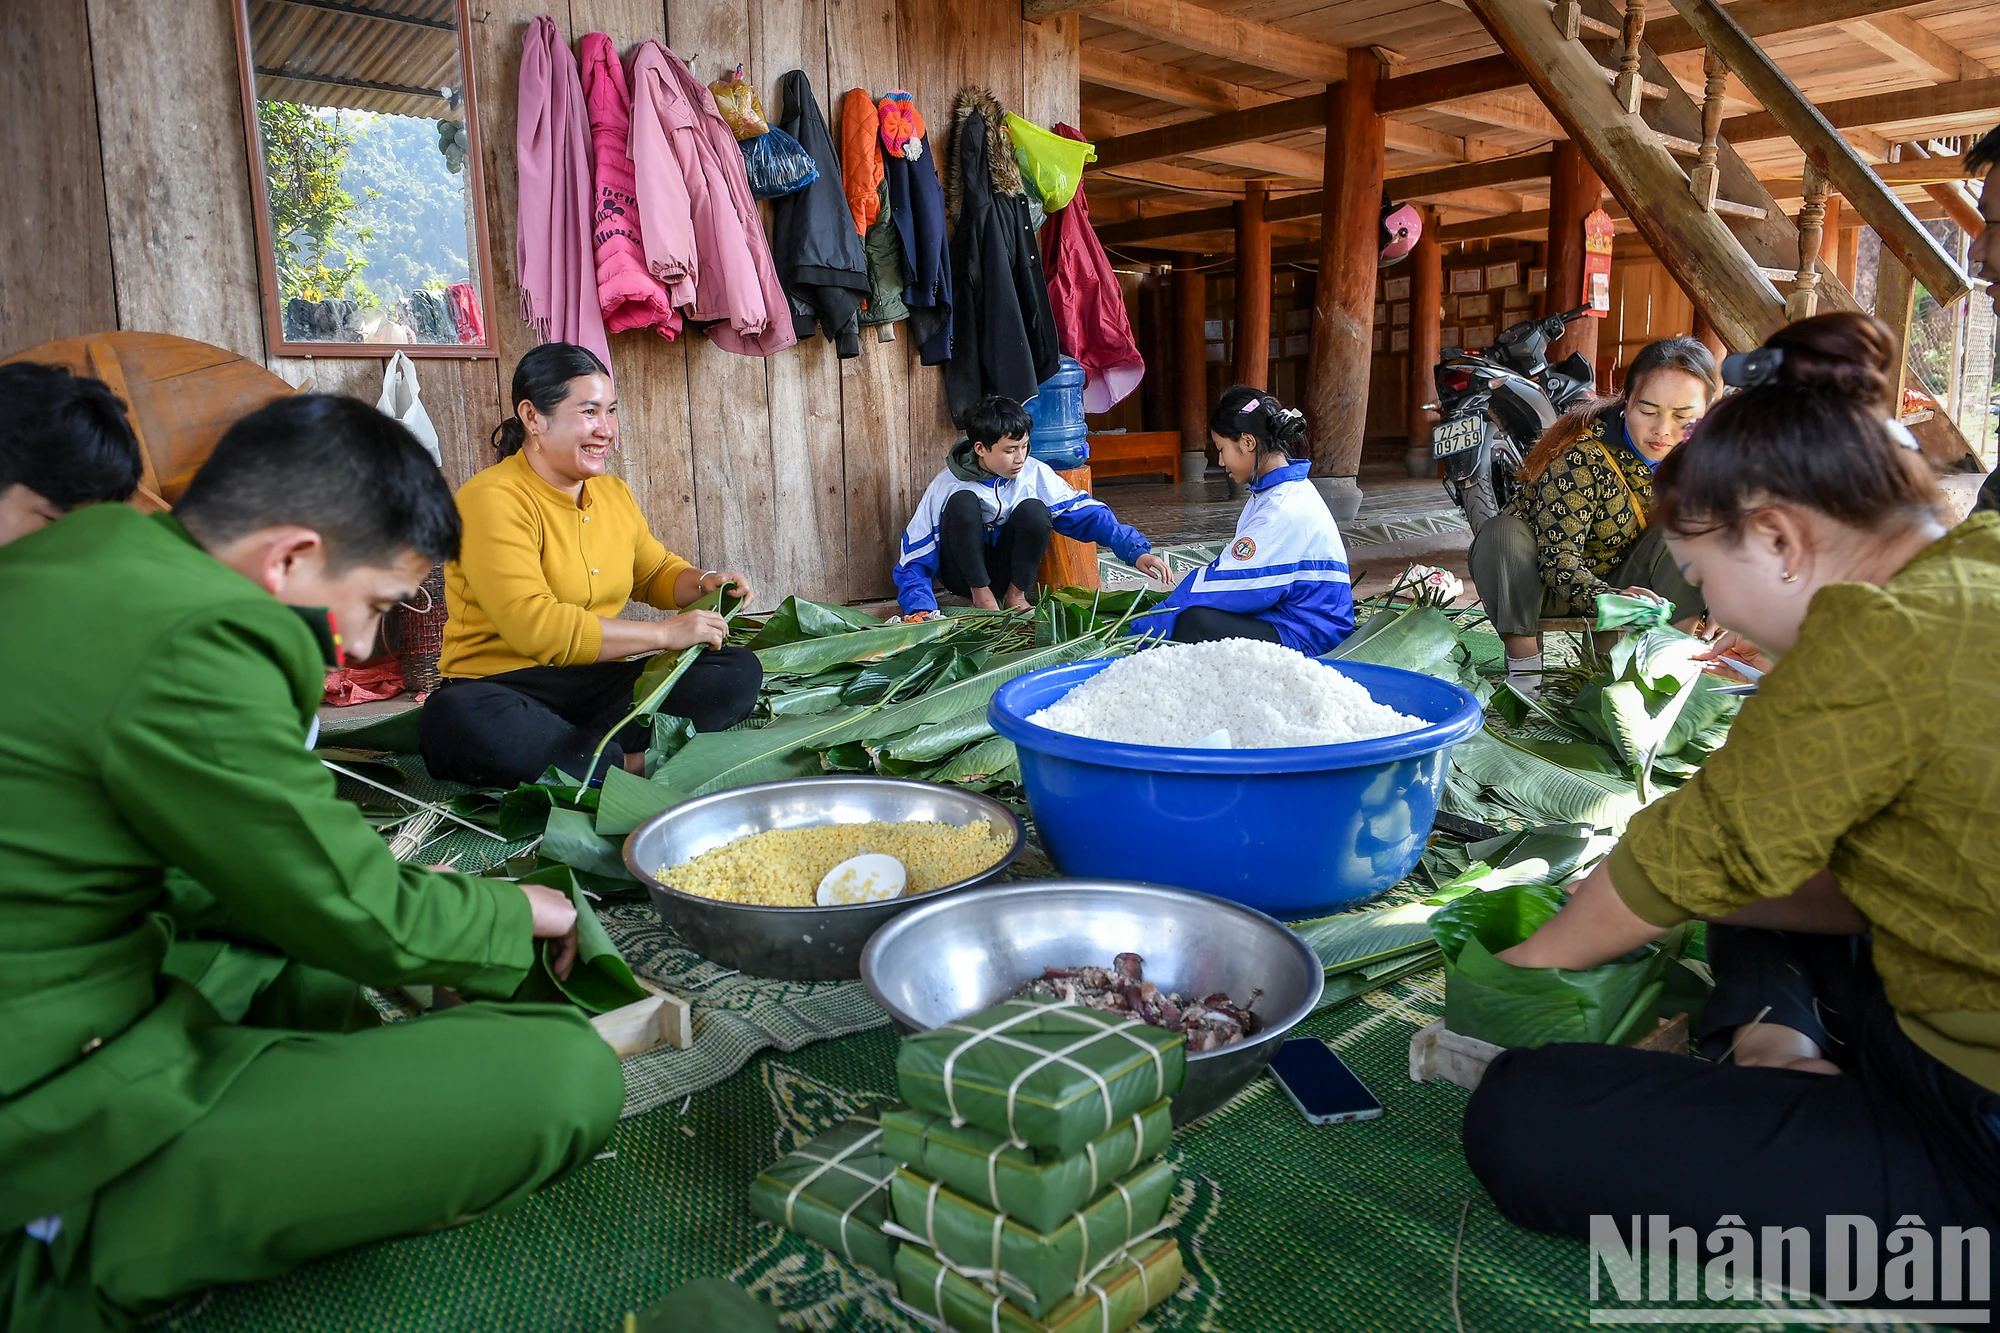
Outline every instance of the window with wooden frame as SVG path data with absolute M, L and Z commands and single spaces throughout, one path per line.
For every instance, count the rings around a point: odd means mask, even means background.
M 467 0 L 236 0 L 237 41 L 268 345 L 281 356 L 496 356 L 489 328 L 493 312 L 477 118 L 466 50 Z

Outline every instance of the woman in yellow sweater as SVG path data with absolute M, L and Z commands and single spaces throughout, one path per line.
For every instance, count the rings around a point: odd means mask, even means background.
M 1687 1262 L 1706 1258 L 1693 1237 L 1726 1226 L 1807 1230 L 1813 1289 L 1853 1267 L 1825 1248 L 1835 1224 L 1915 1258 L 1908 1283 L 1889 1262 L 1882 1294 L 1934 1307 L 1985 1295 L 1992 1235 L 2000 1233 L 2000 516 L 1979 514 L 1947 532 L 1932 475 L 1903 428 L 1886 417 L 1896 344 L 1886 327 L 1856 314 L 1801 320 L 1728 368 L 1744 391 L 1721 402 L 1659 469 L 1656 517 L 1684 574 L 1704 592 L 1710 612 L 1778 661 L 1701 773 L 1633 817 L 1622 841 L 1548 924 L 1499 957 L 1521 967 L 1589 968 L 1625 954 L 1691 917 L 1707 918 L 1716 989 L 1703 1024 L 1702 1061 L 1608 1046 L 1555 1045 L 1497 1057 L 1467 1108 L 1463 1133 L 1468 1162 L 1508 1217 L 1537 1229 L 1595 1236 L 1592 1220 L 1650 1217 L 1648 1245 L 1673 1226 L 1693 1226 Z M 1874 1293 L 1876 1242 L 1861 1245 L 1864 1284 L 1827 1294 L 1865 1301 Z M 1896 1241 L 1906 1222 L 1926 1234 Z
M 483 786 L 510 786 L 539 777 L 550 765 L 580 778 L 601 738 L 628 710 L 646 655 L 703 644 L 707 647 L 667 697 L 661 711 L 691 719 L 698 731 L 724 730 L 749 714 L 761 683 L 761 667 L 749 650 L 723 646 L 725 623 L 711 611 L 686 611 L 654 623 L 616 619 L 630 599 L 674 610 L 732 581 L 741 597 L 752 595 L 747 579 L 733 571 L 700 571 L 654 539 L 626 484 L 603 473 L 618 439 L 617 402 L 609 373 L 589 349 L 555 342 L 531 350 L 515 368 L 511 398 L 517 412 L 493 433 L 501 460 L 468 480 L 455 497 L 464 529 L 459 555 L 446 569 L 447 624 L 439 666 L 445 679 L 421 714 L 422 754 L 434 775 Z M 647 737 L 636 725 L 614 739 L 598 769 L 617 762 L 636 772 Z

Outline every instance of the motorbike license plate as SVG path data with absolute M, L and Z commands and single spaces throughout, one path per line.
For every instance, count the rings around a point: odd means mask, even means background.
M 1431 449 L 1433 458 L 1442 458 L 1477 446 L 1481 437 L 1482 420 L 1476 417 L 1465 417 L 1444 422 L 1434 427 L 1431 434 Z

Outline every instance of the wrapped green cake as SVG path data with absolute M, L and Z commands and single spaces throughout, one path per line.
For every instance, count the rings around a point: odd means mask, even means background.
M 955 1191 L 1039 1231 L 1051 1231 L 1101 1191 L 1115 1177 L 1129 1173 L 1169 1148 L 1172 1132 L 1170 1101 L 1161 1100 L 1120 1122 L 1107 1133 L 1085 1144 L 1081 1152 L 1065 1156 L 1018 1146 L 1003 1137 L 972 1125 L 953 1127 L 945 1115 L 901 1108 L 884 1113 L 881 1120 L 887 1154 L 924 1178 L 941 1180 Z
M 889 1215 L 889 1187 L 899 1163 L 884 1151 L 882 1130 L 876 1119 L 854 1116 L 764 1170 L 753 1181 L 748 1194 L 753 1211 L 776 1224 L 824 1244 L 850 1262 L 891 1276 L 896 1243 L 881 1230 Z
M 897 1061 L 898 1086 L 908 1104 L 1031 1146 L 1068 1156 L 1143 1109 L 1178 1092 L 1185 1078 L 1186 1054 L 1183 1034 L 1119 1015 L 1071 1004 L 1008 1000 L 979 1013 L 904 1039 Z
M 963 1273 L 986 1282 L 1030 1316 L 1040 1316 L 1065 1301 L 1083 1295 L 1100 1270 L 1136 1238 L 1156 1227 L 1175 1189 L 1176 1174 L 1170 1163 L 1156 1160 L 1117 1180 L 1051 1231 L 1037 1231 L 903 1168 L 890 1186 L 896 1236 L 921 1241 Z
M 1082 1296 L 1066 1300 L 1038 1319 L 939 1262 L 935 1254 L 917 1245 L 903 1245 L 896 1256 L 896 1277 L 903 1301 L 923 1313 L 943 1319 L 951 1328 L 971 1333 L 1122 1333 L 1177 1290 L 1185 1271 L 1176 1240 L 1157 1237 L 1136 1246 L 1096 1277 Z

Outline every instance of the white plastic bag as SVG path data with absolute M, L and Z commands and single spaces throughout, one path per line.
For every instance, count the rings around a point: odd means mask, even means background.
M 438 434 L 420 400 L 420 390 L 414 364 L 406 354 L 398 351 L 389 362 L 385 374 L 382 394 L 377 406 L 380 411 L 404 425 L 424 447 L 438 466 L 443 467 Z

